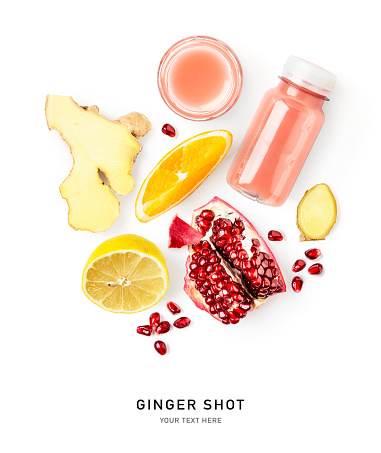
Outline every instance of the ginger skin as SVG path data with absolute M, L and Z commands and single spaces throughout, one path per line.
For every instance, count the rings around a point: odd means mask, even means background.
M 138 126 L 128 126 L 128 118 L 125 123 L 118 121 L 110 121 L 99 114 L 98 106 L 81 107 L 73 101 L 72 97 L 48 95 L 46 101 L 45 113 L 49 129 L 56 129 L 69 146 L 73 159 L 73 167 L 69 175 L 60 186 L 61 196 L 66 199 L 69 209 L 69 224 L 74 229 L 98 232 L 107 230 L 120 214 L 120 207 L 119 202 L 113 191 L 120 195 L 125 195 L 131 192 L 134 186 L 134 180 L 130 173 L 136 158 L 142 147 L 135 137 L 131 134 L 129 127 L 133 129 Z M 99 176 L 99 171 L 103 172 L 109 181 L 109 185 L 105 184 Z M 150 124 L 148 120 L 149 127 L 141 123 L 139 132 L 150 129 Z M 144 115 L 142 115 L 139 122 L 144 123 Z
M 116 120 L 121 123 L 126 125 L 133 136 L 138 139 L 142 137 L 148 133 L 151 129 L 151 124 L 145 115 L 137 112 L 132 112 L 128 114 L 120 117 Z

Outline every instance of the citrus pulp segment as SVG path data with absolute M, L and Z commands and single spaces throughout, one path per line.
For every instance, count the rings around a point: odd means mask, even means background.
M 108 240 L 96 248 L 87 261 L 83 274 L 82 283 L 83 292 L 93 302 L 102 308 L 113 312 L 126 313 L 135 313 L 149 308 L 156 304 L 164 295 L 168 288 L 168 273 L 164 257 L 156 245 L 146 239 L 136 235 L 126 234 Z
M 224 158 L 232 144 L 232 134 L 225 130 L 216 130 L 214 131 L 206 132 L 191 138 L 177 146 L 162 158 L 145 180 L 140 190 L 136 201 L 135 210 L 137 218 L 143 222 L 147 222 L 166 212 L 178 204 L 195 190 Z

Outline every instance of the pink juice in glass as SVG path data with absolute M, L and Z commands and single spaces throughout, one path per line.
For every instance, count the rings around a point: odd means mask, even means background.
M 228 64 L 225 59 L 214 50 L 206 48 L 190 48 L 181 54 L 173 61 L 169 76 L 169 87 L 172 94 L 182 105 L 189 107 L 195 110 L 202 110 L 208 107 L 208 104 L 216 102 L 216 99 L 226 97 L 229 91 L 231 75 Z
M 175 43 L 164 55 L 160 63 L 158 73 L 158 85 L 161 96 L 167 105 L 176 113 L 185 118 L 193 120 L 209 120 L 222 115 L 234 105 L 240 95 L 242 87 L 242 70 L 238 59 L 234 52 L 222 41 L 206 36 L 192 36 Z
M 228 173 L 227 180 L 230 185 L 242 194 L 265 204 L 273 206 L 280 206 L 286 201 L 321 128 L 324 122 L 324 115 L 322 107 L 334 85 L 336 78 L 333 74 L 315 65 L 299 58 L 292 56 L 287 61 L 280 77 L 281 81 L 278 86 L 266 92 L 248 129 Z

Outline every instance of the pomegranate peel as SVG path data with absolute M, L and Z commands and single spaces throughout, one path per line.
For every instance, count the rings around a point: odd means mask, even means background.
M 279 266 L 274 256 L 266 243 L 246 217 L 218 197 L 214 197 L 210 202 L 195 210 L 192 219 L 192 226 L 198 228 L 203 235 L 203 239 L 198 243 L 189 247 L 189 255 L 186 262 L 186 272 L 184 289 L 197 307 L 208 312 L 215 318 L 225 324 L 235 324 L 250 311 L 264 303 L 270 295 L 286 291 L 286 285 Z
M 190 245 L 198 243 L 202 238 L 203 234 L 175 215 L 170 225 L 169 230 L 169 237 L 168 248 L 180 248 L 186 245 Z

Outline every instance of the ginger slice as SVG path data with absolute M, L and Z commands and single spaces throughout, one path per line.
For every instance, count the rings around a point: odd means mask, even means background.
M 297 225 L 301 233 L 300 237 L 300 241 L 317 240 L 324 240 L 325 238 L 332 228 L 336 221 L 337 215 L 337 207 L 335 198 L 327 184 L 317 184 L 305 193 L 297 208 Z
M 48 95 L 46 101 L 45 112 L 49 129 L 56 129 L 69 146 L 74 161 L 72 170 L 60 187 L 61 196 L 67 201 L 69 209 L 69 225 L 76 230 L 87 230 L 93 232 L 98 232 L 107 230 L 120 214 L 120 203 L 112 191 L 120 195 L 125 195 L 131 192 L 134 187 L 134 180 L 130 173 L 136 158 L 142 147 L 129 130 L 135 130 L 139 121 L 139 132 L 141 137 L 150 130 L 150 123 L 144 115 L 133 112 L 134 124 L 130 126 L 128 120 L 122 121 L 111 121 L 100 115 L 98 106 L 80 107 L 71 97 L 65 96 Z M 109 181 L 109 186 L 102 181 L 99 175 L 99 171 L 103 172 Z

